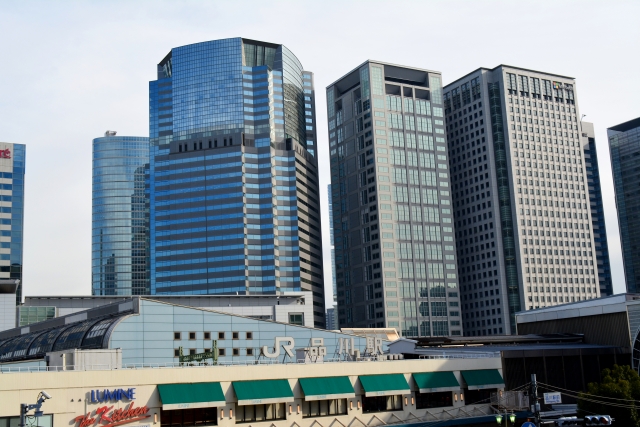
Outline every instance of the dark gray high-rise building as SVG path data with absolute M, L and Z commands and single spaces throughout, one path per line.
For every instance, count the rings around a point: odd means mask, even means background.
M 585 160 L 581 142 L 575 78 L 503 65 L 493 69 L 480 68 L 446 85 L 444 92 L 457 246 L 465 334 L 473 336 L 515 333 L 515 312 L 570 302 L 600 297 Z
M 339 327 L 395 327 L 406 337 L 462 335 L 448 163 L 444 122 L 441 76 L 439 72 L 395 65 L 377 61 L 367 61 L 327 87 L 328 116 L 338 309 Z
M 336 301 L 337 292 L 336 285 L 336 278 L 335 255 L 334 240 L 333 217 L 333 210 L 332 193 L 331 186 L 329 183 L 328 188 L 328 205 L 329 211 L 330 233 L 331 252 L 332 274 L 333 300 L 335 304 Z
M 150 246 L 151 294 L 277 294 L 283 292 L 312 291 L 315 327 L 325 327 L 325 321 L 318 168 L 316 154 L 315 99 L 312 73 L 305 71 L 296 56 L 283 45 L 238 38 L 210 41 L 174 48 L 157 64 L 157 80 L 150 82 Z
M 637 160 L 640 155 L 640 117 L 607 129 L 615 191 L 617 211 L 625 274 L 627 292 L 634 293 L 640 292 L 640 232 L 640 193 L 638 189 L 640 185 L 640 171 L 637 166 Z
M 115 131 L 106 131 L 104 137 L 93 139 L 92 218 L 92 295 L 142 295 L 149 294 L 148 242 L 149 242 L 148 205 L 145 195 L 145 170 L 148 166 L 149 158 L 149 139 L 145 137 L 117 136 Z
M 597 263 L 600 292 L 601 296 L 608 296 L 613 295 L 613 289 L 606 228 L 599 171 L 599 167 L 594 128 L 592 123 L 581 121 L 581 137 L 585 160 L 585 166 L 590 202 L 590 207 Z

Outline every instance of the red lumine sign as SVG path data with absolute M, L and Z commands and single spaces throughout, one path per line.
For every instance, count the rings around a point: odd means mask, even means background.
M 88 427 L 92 426 L 99 427 L 111 427 L 129 423 L 151 417 L 148 413 L 149 409 L 145 406 L 141 407 L 134 407 L 135 402 L 132 402 L 128 407 L 112 410 L 114 406 L 106 406 L 98 407 L 94 412 L 94 416 L 90 417 L 91 411 L 84 415 L 77 416 L 74 420 L 77 424 L 77 427 Z M 111 412 L 108 417 L 109 410 Z
M 11 153 L 10 149 L 6 149 L 4 150 L 0 150 L 0 158 L 4 158 L 9 159 L 11 158 Z

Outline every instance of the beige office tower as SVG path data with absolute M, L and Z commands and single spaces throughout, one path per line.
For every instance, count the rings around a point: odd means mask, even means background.
M 492 69 L 480 68 L 445 86 L 444 99 L 451 178 L 461 302 L 465 335 L 478 336 L 515 333 L 515 312 L 600 297 L 589 202 L 589 193 L 579 127 L 580 117 L 575 78 L 503 65 Z

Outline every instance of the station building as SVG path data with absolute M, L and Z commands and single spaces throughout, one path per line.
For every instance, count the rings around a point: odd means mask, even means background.
M 442 356 L 410 360 L 388 354 L 388 340 L 323 330 L 175 304 L 135 296 L 124 300 L 0 333 L 0 427 L 17 425 L 20 403 L 34 403 L 40 391 L 45 389 L 52 397 L 42 405 L 43 415 L 30 423 L 41 426 L 111 427 L 117 425 L 145 426 L 232 425 L 245 423 L 254 426 L 368 425 L 469 419 L 469 424 L 495 421 L 489 400 L 472 401 L 473 390 L 483 389 L 501 393 L 504 389 L 500 357 L 490 353 L 454 359 Z M 185 355 L 201 354 L 217 348 L 217 360 L 179 361 L 180 347 Z

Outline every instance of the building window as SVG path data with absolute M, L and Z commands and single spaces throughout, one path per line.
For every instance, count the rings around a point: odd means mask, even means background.
M 363 413 L 377 412 L 394 411 L 402 409 L 402 395 L 393 395 L 391 396 L 387 396 L 363 397 Z
M 246 339 L 248 340 L 253 338 L 253 336 L 252 332 L 246 332 Z
M 304 325 L 304 314 L 302 313 L 290 313 L 289 316 L 289 323 L 293 325 L 297 325 L 302 326 Z
M 218 332 L 218 339 L 220 340 L 224 340 L 225 338 L 225 332 Z
M 181 340 L 181 332 L 174 332 L 174 340 Z
M 209 332 L 204 332 L 204 339 L 207 340 L 211 339 L 211 333 Z
M 179 357 L 180 355 L 180 349 L 174 349 L 174 357 Z
M 196 353 L 196 349 L 192 349 L 194 348 L 190 349 L 189 350 L 189 355 L 195 355 Z
M 226 352 L 224 348 L 218 348 L 218 356 L 226 356 Z
M 232 332 L 232 339 L 236 340 L 239 339 L 239 332 Z
M 189 340 L 195 340 L 196 338 L 196 332 L 189 332 Z
M 491 393 L 495 393 L 499 390 L 495 389 L 480 389 L 478 390 L 466 390 L 465 393 L 466 402 L 470 405 L 487 400 L 490 400 Z
M 160 423 L 161 427 L 176 427 L 200 425 L 217 425 L 217 414 L 218 412 L 216 407 L 209 407 L 207 408 L 186 409 L 176 410 L 166 410 L 160 409 Z
M 316 417 L 338 415 L 343 415 L 347 414 L 347 399 L 332 399 L 330 400 L 304 401 L 302 405 L 303 414 L 303 418 L 312 417 Z
M 236 405 L 236 423 L 244 423 L 260 421 L 275 420 L 282 420 L 286 419 L 285 407 L 286 408 L 285 403 L 276 403 L 272 404 L 246 405 Z
M 246 351 L 246 355 L 249 356 L 253 356 L 254 352 L 253 353 L 253 348 L 247 348 Z
M 424 393 L 416 392 L 416 408 L 419 409 L 432 408 L 453 406 L 452 401 L 452 392 L 446 392 Z
M 232 351 L 232 355 L 234 356 L 238 356 L 240 355 L 240 351 L 239 348 L 233 348 Z

